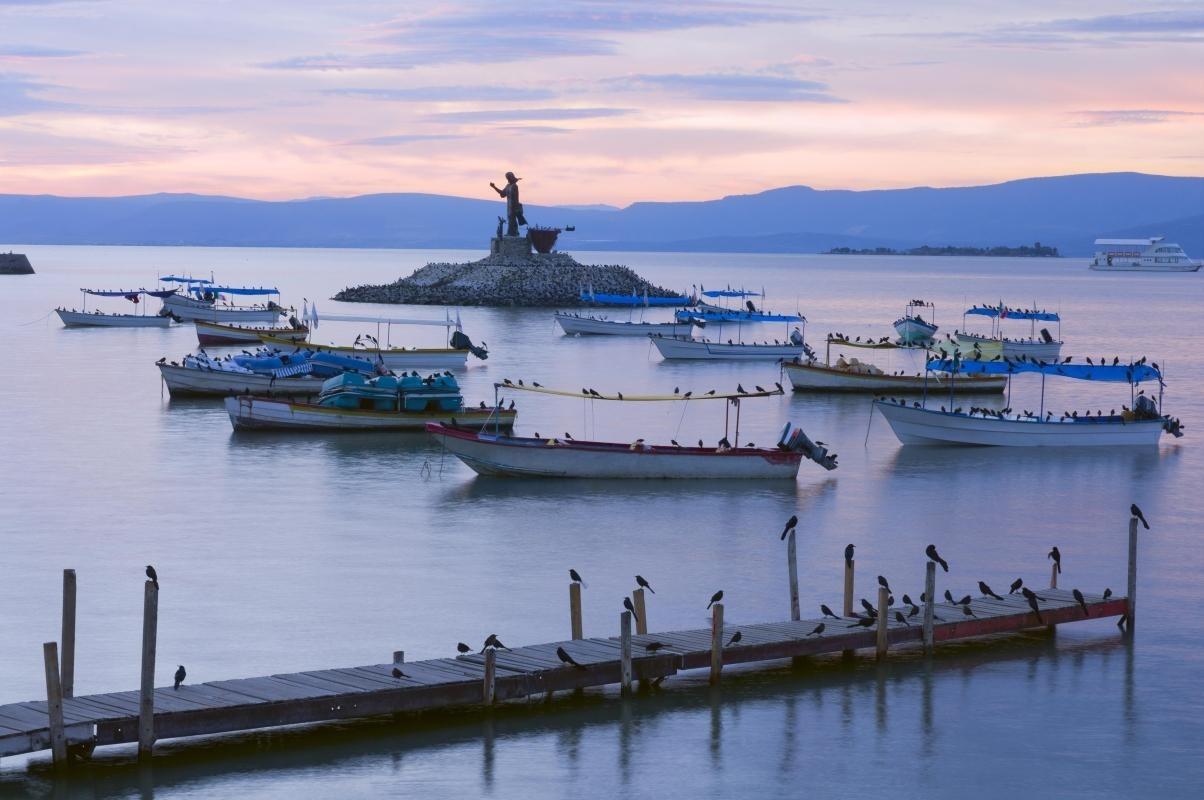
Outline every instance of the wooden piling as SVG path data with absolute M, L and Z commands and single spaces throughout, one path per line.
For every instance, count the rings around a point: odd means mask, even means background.
M 570 618 L 571 630 L 571 639 L 578 640 L 583 638 L 582 610 L 581 593 L 581 585 L 576 582 L 570 582 L 569 587 Z
M 722 603 L 715 603 L 712 608 L 711 655 L 710 675 L 709 682 L 713 685 L 719 684 L 723 662 L 723 628 L 724 608 Z
M 1054 589 L 1058 588 L 1057 583 L 1058 582 L 1059 566 L 1057 562 L 1054 562 L 1051 566 L 1050 588 Z
M 923 643 L 925 651 L 931 655 L 934 645 L 934 610 L 936 587 L 936 562 L 929 561 L 926 566 L 925 589 L 925 594 L 923 616 Z
M 155 739 L 154 726 L 154 688 L 157 633 L 157 614 L 158 588 L 154 582 L 147 580 L 144 585 L 144 603 L 141 678 L 139 713 L 139 739 L 138 752 L 140 757 L 151 755 Z
M 483 687 L 483 703 L 487 706 L 493 705 L 495 696 L 496 653 L 494 648 L 486 648 L 485 653 Z
M 888 637 L 889 591 L 884 587 L 879 587 L 877 608 L 878 612 L 877 623 L 876 652 L 877 658 L 881 659 L 886 656 L 888 648 Z
M 787 544 L 787 555 L 789 578 L 791 621 L 797 621 L 801 620 L 801 614 L 799 600 L 798 573 L 795 530 L 791 529 L 788 535 Z
M 77 587 L 75 569 L 63 569 L 63 586 L 60 663 L 60 677 L 63 697 L 73 698 L 75 649 L 76 609 Z
M 854 560 L 847 560 L 845 564 L 844 579 L 843 616 L 848 617 L 853 617 L 854 576 Z
M 1128 551 L 1127 600 L 1127 625 L 1130 635 L 1134 629 L 1135 621 L 1135 603 L 1137 583 L 1137 541 L 1138 521 L 1135 517 L 1131 517 L 1129 524 Z
M 636 617 L 635 621 L 636 631 L 637 635 L 646 635 L 648 631 L 645 597 L 645 590 L 642 588 L 638 588 L 632 592 L 633 605 L 635 609 Z
M 52 753 L 54 766 L 62 769 L 67 763 L 67 746 L 64 725 L 62 686 L 60 681 L 58 648 L 56 642 L 48 642 L 43 644 L 49 727 Z
M 392 659 L 392 663 L 397 664 L 404 663 L 404 650 L 397 650 L 393 652 Z
M 621 690 L 622 694 L 627 695 L 631 693 L 632 689 L 632 628 L 631 623 L 632 614 L 628 611 L 622 611 L 620 619 L 621 626 L 620 635 Z

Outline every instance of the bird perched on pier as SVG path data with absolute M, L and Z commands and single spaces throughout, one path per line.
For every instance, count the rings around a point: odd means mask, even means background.
M 1023 585 L 1023 578 L 1018 578 L 1010 585 L 1009 594 L 1012 594 L 1019 590 Z
M 461 654 L 468 654 L 472 649 L 468 644 L 461 642 L 457 642 L 457 651 Z
M 925 550 L 926 556 L 931 560 L 941 565 L 946 574 L 949 570 L 948 563 L 940 556 L 933 544 L 929 544 Z
M 487 648 L 504 649 L 508 649 L 501 643 L 496 634 L 491 634 L 485 639 L 484 646 L 480 652 L 484 652 Z
M 1110 599 L 1113 593 L 1110 588 L 1105 588 L 1103 595 L 1103 599 L 1106 601 Z
M 855 545 L 850 543 L 845 547 L 844 555 L 846 567 L 850 567 L 853 565 Z
M 887 589 L 888 593 L 892 593 L 887 580 L 883 575 L 877 576 L 877 581 L 880 587 Z
M 1085 599 L 1081 591 L 1076 588 L 1072 590 L 1072 594 L 1075 600 L 1083 610 L 1085 616 L 1089 616 L 1089 611 L 1085 601 Z
M 570 568 L 569 573 L 572 582 L 579 584 L 584 588 L 588 588 L 588 585 L 584 581 L 578 572 L 574 569 Z
M 178 690 L 180 686 L 184 681 L 187 674 L 184 665 L 179 665 L 174 675 L 174 684 L 173 689 Z
M 1146 530 L 1151 529 L 1141 509 L 1134 503 L 1130 507 L 1131 516 L 1140 521 Z
M 865 598 L 861 598 L 860 602 L 863 607 L 869 615 L 870 617 L 874 617 L 877 615 L 877 611 L 874 606 L 870 603 Z
M 585 670 L 586 668 L 570 656 L 564 648 L 561 646 L 557 648 L 556 653 L 560 661 L 573 667 L 580 670 Z
M 675 447 L 677 448 L 681 448 L 682 447 L 676 440 L 672 439 L 670 439 L 671 444 Z
M 780 540 L 785 540 L 786 536 L 797 526 L 798 520 L 797 515 L 792 515 L 787 521 L 781 534 Z
M 392 677 L 396 679 L 407 678 L 409 677 L 396 666 L 394 666 L 391 671 Z
M 1061 574 L 1062 571 L 1060 561 L 1060 552 L 1057 546 L 1053 546 L 1047 557 L 1053 560 L 1057 574 Z
M 635 618 L 638 623 L 639 617 L 635 610 L 633 603 L 629 597 L 625 597 L 623 601 L 623 606 L 626 610 L 632 614 L 633 618 Z
M 830 608 L 825 604 L 821 604 L 820 608 L 821 612 L 824 617 L 830 617 L 834 619 L 839 619 L 841 618 L 834 614 Z
M 1037 617 L 1038 622 L 1043 624 L 1038 605 L 1036 595 L 1029 592 L 1026 597 L 1029 607 L 1033 610 Z
M 748 394 L 748 393 L 741 384 L 737 384 L 737 393 L 743 395 Z
M 649 643 L 645 645 L 645 650 L 649 652 L 655 652 L 659 650 L 665 646 L 663 643 L 656 641 Z
M 655 594 L 655 592 L 646 579 L 639 575 L 635 575 L 635 580 L 637 584 L 640 588 L 646 589 L 651 593 Z
M 968 594 L 957 601 L 957 604 L 967 606 L 972 602 L 972 597 Z
M 806 636 L 817 636 L 822 635 L 826 628 L 825 623 L 821 622 L 810 632 Z
M 564 435 L 566 440 L 571 441 L 573 440 L 572 434 L 566 431 Z
M 724 595 L 723 591 L 719 590 L 712 595 L 707 606 L 708 611 L 715 604 L 721 601 Z
M 998 600 L 1003 600 L 1003 598 L 998 595 L 983 581 L 979 581 L 978 584 L 979 589 L 982 594 Z
M 950 590 L 946 589 L 944 593 L 944 596 L 947 602 L 951 604 L 956 604 L 956 602 L 951 594 Z
M 145 569 L 146 578 L 150 579 L 157 590 L 159 586 L 156 569 L 151 565 L 147 565 Z
M 846 626 L 848 628 L 863 627 L 867 628 L 873 626 L 876 621 L 874 617 L 865 617 L 860 619 L 856 622 Z
M 741 631 L 737 630 L 729 640 L 726 646 L 730 647 L 731 646 L 738 643 L 742 640 L 742 635 Z
M 914 606 L 916 605 L 912 600 L 908 594 L 903 594 L 902 599 L 903 603 L 909 606 Z
M 976 615 L 973 611 L 968 604 L 962 605 L 962 611 L 965 616 L 974 617 L 976 618 Z

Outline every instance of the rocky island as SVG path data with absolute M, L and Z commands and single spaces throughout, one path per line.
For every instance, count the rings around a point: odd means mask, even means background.
M 597 294 L 635 294 L 639 296 L 668 297 L 681 294 L 650 283 L 625 265 L 583 265 L 568 254 L 554 250 L 561 229 L 527 224 L 519 199 L 518 178 L 508 171 L 504 188 L 489 184 L 506 202 L 507 218 L 498 217 L 496 235 L 492 238 L 489 255 L 477 261 L 461 263 L 430 263 L 406 277 L 389 284 L 350 287 L 333 296 L 337 301 L 406 304 L 502 306 L 582 306 L 581 292 L 591 290 Z M 527 234 L 520 234 L 519 226 L 527 226 Z
M 10 253 L 0 253 L 0 275 L 23 274 L 34 274 L 34 270 L 26 255 L 9 252 Z

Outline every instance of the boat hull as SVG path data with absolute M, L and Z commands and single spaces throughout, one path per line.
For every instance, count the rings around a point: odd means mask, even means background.
M 724 360 L 747 361 L 770 361 L 791 360 L 802 357 L 804 352 L 803 345 L 743 344 L 729 344 L 696 339 L 687 339 L 652 336 L 651 340 L 663 358 L 670 360 Z
M 172 396 L 223 396 L 248 393 L 261 395 L 294 396 L 315 396 L 321 392 L 323 380 L 309 376 L 278 378 L 249 372 L 245 373 L 229 371 L 197 369 L 163 363 L 158 365 L 163 380 Z
M 263 343 L 278 347 L 287 352 L 297 349 L 336 353 L 340 355 L 366 359 L 373 362 L 380 361 L 388 370 L 403 370 L 413 367 L 421 367 L 445 369 L 466 367 L 469 351 L 446 348 L 411 349 L 393 348 L 374 350 L 369 349 L 294 342 L 264 334 L 259 337 Z
M 513 426 L 517 413 L 503 409 L 498 412 L 488 409 L 462 409 L 452 412 L 384 412 L 337 408 L 270 398 L 250 396 L 232 396 L 225 399 L 225 407 L 235 430 L 351 431 L 423 431 L 429 423 L 455 423 L 460 426 L 477 429 L 498 424 L 505 430 Z
M 1128 446 L 1156 446 L 1163 431 L 1162 419 L 1123 422 L 1116 418 L 1069 421 L 1047 421 L 983 418 L 875 401 L 874 405 L 887 420 L 898 439 L 905 445 L 937 446 L 950 445 L 1031 447 Z
M 693 327 L 691 323 L 662 322 L 658 323 L 626 322 L 563 314 L 554 314 L 555 318 L 566 335 L 574 335 L 645 336 L 649 334 L 661 334 L 667 336 L 690 337 Z
M 1120 272 L 1165 272 L 1178 273 L 1199 271 L 1204 264 L 1200 262 L 1191 262 L 1180 264 L 1169 264 L 1147 265 L 1130 263 L 1126 264 L 1091 263 L 1088 268 L 1095 271 Z
M 801 364 L 787 363 L 783 366 L 795 392 L 829 392 L 919 394 L 926 390 L 935 394 L 949 392 L 951 387 L 955 394 L 973 394 L 1000 393 L 1006 388 L 1006 376 L 973 377 L 961 376 L 951 382 L 947 375 L 930 374 L 925 382 L 924 376 L 908 375 L 902 376 L 860 373 L 817 364 Z
M 903 342 L 911 344 L 931 340 L 938 330 L 938 326 L 907 317 L 897 320 L 893 326 Z
M 958 344 L 964 349 L 970 349 L 976 341 L 981 345 L 996 345 L 1000 347 L 1002 356 L 1006 358 L 1016 358 L 1023 355 L 1029 358 L 1045 361 L 1052 361 L 1060 357 L 1060 351 L 1063 343 L 1059 341 L 1051 342 L 1035 339 L 997 339 L 990 337 L 976 336 L 971 334 L 957 333 Z
M 148 328 L 166 328 L 171 326 L 172 318 L 165 316 L 129 314 L 111 314 L 96 312 L 71 311 L 63 309 L 55 309 L 65 327 Z
M 182 320 L 191 321 L 200 320 L 221 323 L 260 322 L 274 322 L 283 315 L 283 308 L 223 306 L 196 300 L 178 294 L 163 298 L 163 308 L 173 313 Z
M 562 443 L 552 447 L 539 440 L 471 433 L 429 424 L 426 428 L 439 443 L 477 473 L 484 476 L 605 479 L 719 479 L 796 480 L 803 455 L 799 452 L 751 449 L 730 450 L 722 453 L 704 448 L 653 447 L 646 449 L 634 449 L 622 444 L 590 442 Z
M 204 346 L 236 345 L 259 344 L 263 335 L 296 343 L 305 341 L 309 334 L 309 328 L 297 329 L 282 328 L 278 329 L 262 328 L 250 328 L 196 320 L 195 325 L 198 343 Z

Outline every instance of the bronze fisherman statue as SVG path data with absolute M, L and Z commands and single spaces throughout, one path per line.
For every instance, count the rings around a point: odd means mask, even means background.
M 491 181 L 490 185 L 507 203 L 507 236 L 519 236 L 519 225 L 527 226 L 527 222 L 523 213 L 523 207 L 520 201 L 518 183 L 521 179 L 516 177 L 513 172 L 505 173 L 507 183 L 504 188 L 499 188 Z

